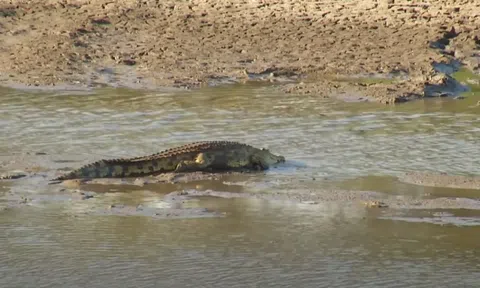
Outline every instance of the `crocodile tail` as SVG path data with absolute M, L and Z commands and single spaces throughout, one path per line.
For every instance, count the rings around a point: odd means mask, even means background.
M 83 168 L 82 168 L 75 170 L 60 176 L 51 180 L 52 181 L 62 181 L 72 179 L 84 178 L 83 172 Z
M 65 174 L 51 180 L 52 181 L 61 181 L 73 179 L 91 178 L 95 178 L 101 175 L 104 169 L 108 167 L 108 163 L 105 163 L 108 161 L 101 160 L 94 163 L 89 164 Z

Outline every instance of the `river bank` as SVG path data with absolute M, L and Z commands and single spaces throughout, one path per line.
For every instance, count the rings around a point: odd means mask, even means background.
M 0 85 L 13 87 L 56 88 L 82 88 L 107 86 L 152 89 L 163 87 L 190 88 L 259 78 L 282 84 L 278 87 L 284 92 L 304 94 L 314 93 L 326 97 L 347 95 L 387 103 L 396 103 L 427 96 L 442 96 L 454 94 L 466 88 L 449 75 L 462 64 L 471 71 L 479 71 L 480 4 L 475 1 L 436 1 L 435 5 L 426 2 L 396 1 L 351 1 L 347 2 L 327 1 L 217 1 L 207 0 L 183 1 L 110 1 L 102 0 L 26 1 L 12 0 L 0 6 Z

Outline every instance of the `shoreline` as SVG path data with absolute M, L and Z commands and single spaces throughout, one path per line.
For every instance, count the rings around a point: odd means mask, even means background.
M 282 92 L 301 94 L 315 93 L 322 97 L 356 98 L 360 100 L 391 104 L 429 97 L 457 96 L 470 88 L 457 80 L 451 75 L 463 67 L 474 77 L 470 84 L 480 86 L 480 11 L 480 2 L 465 0 L 461 5 L 453 1 L 443 0 L 433 4 L 393 0 L 383 2 L 354 0 L 347 3 L 337 3 L 333 1 L 230 1 L 198 0 L 178 3 L 174 1 L 119 1 L 95 0 L 31 1 L 13 0 L 8 4 L 0 4 L 0 85 L 5 87 L 47 90 L 60 88 L 87 89 L 105 87 L 153 90 L 168 88 L 186 90 L 207 86 L 248 81 L 273 81 Z

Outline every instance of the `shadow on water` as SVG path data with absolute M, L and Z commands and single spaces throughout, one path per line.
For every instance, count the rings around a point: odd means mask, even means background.
M 50 287 L 66 285 L 70 287 L 154 286 L 209 287 L 281 286 L 322 287 L 445 287 L 473 287 L 478 284 L 479 218 L 478 209 L 445 209 L 434 200 L 452 198 L 479 199 L 477 190 L 434 188 L 399 182 L 395 177 L 409 171 L 427 171 L 454 174 L 480 174 L 480 161 L 477 156 L 480 133 L 479 110 L 472 96 L 462 100 L 430 99 L 391 107 L 372 103 L 346 103 L 307 95 L 299 96 L 282 94 L 266 85 L 253 84 L 211 88 L 180 92 L 141 92 L 122 89 L 104 89 L 93 92 L 29 93 L 16 90 L 0 90 L 0 171 L 29 170 L 42 171 L 34 177 L 0 182 L 0 207 L 12 206 L 0 211 L 0 287 Z M 288 165 L 253 175 L 232 175 L 218 179 L 198 180 L 187 183 L 150 183 L 90 184 L 75 188 L 45 185 L 46 180 L 62 169 L 76 168 L 98 159 L 136 156 L 150 154 L 187 142 L 207 139 L 239 141 L 266 148 L 286 157 Z M 397 205 L 384 209 L 367 209 L 356 200 L 377 198 L 410 199 L 410 207 Z M 416 201 L 423 205 L 415 210 Z

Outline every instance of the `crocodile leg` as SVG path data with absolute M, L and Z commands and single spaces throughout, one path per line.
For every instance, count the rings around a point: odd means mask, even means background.
M 250 159 L 251 161 L 251 165 L 258 170 L 266 170 L 269 168 L 269 164 L 265 161 L 261 155 L 253 154 Z
M 213 163 L 214 159 L 214 155 L 206 153 L 199 153 L 195 159 L 194 161 L 188 160 L 183 160 L 178 163 L 176 167 L 175 172 L 181 172 L 194 171 L 203 170 Z

